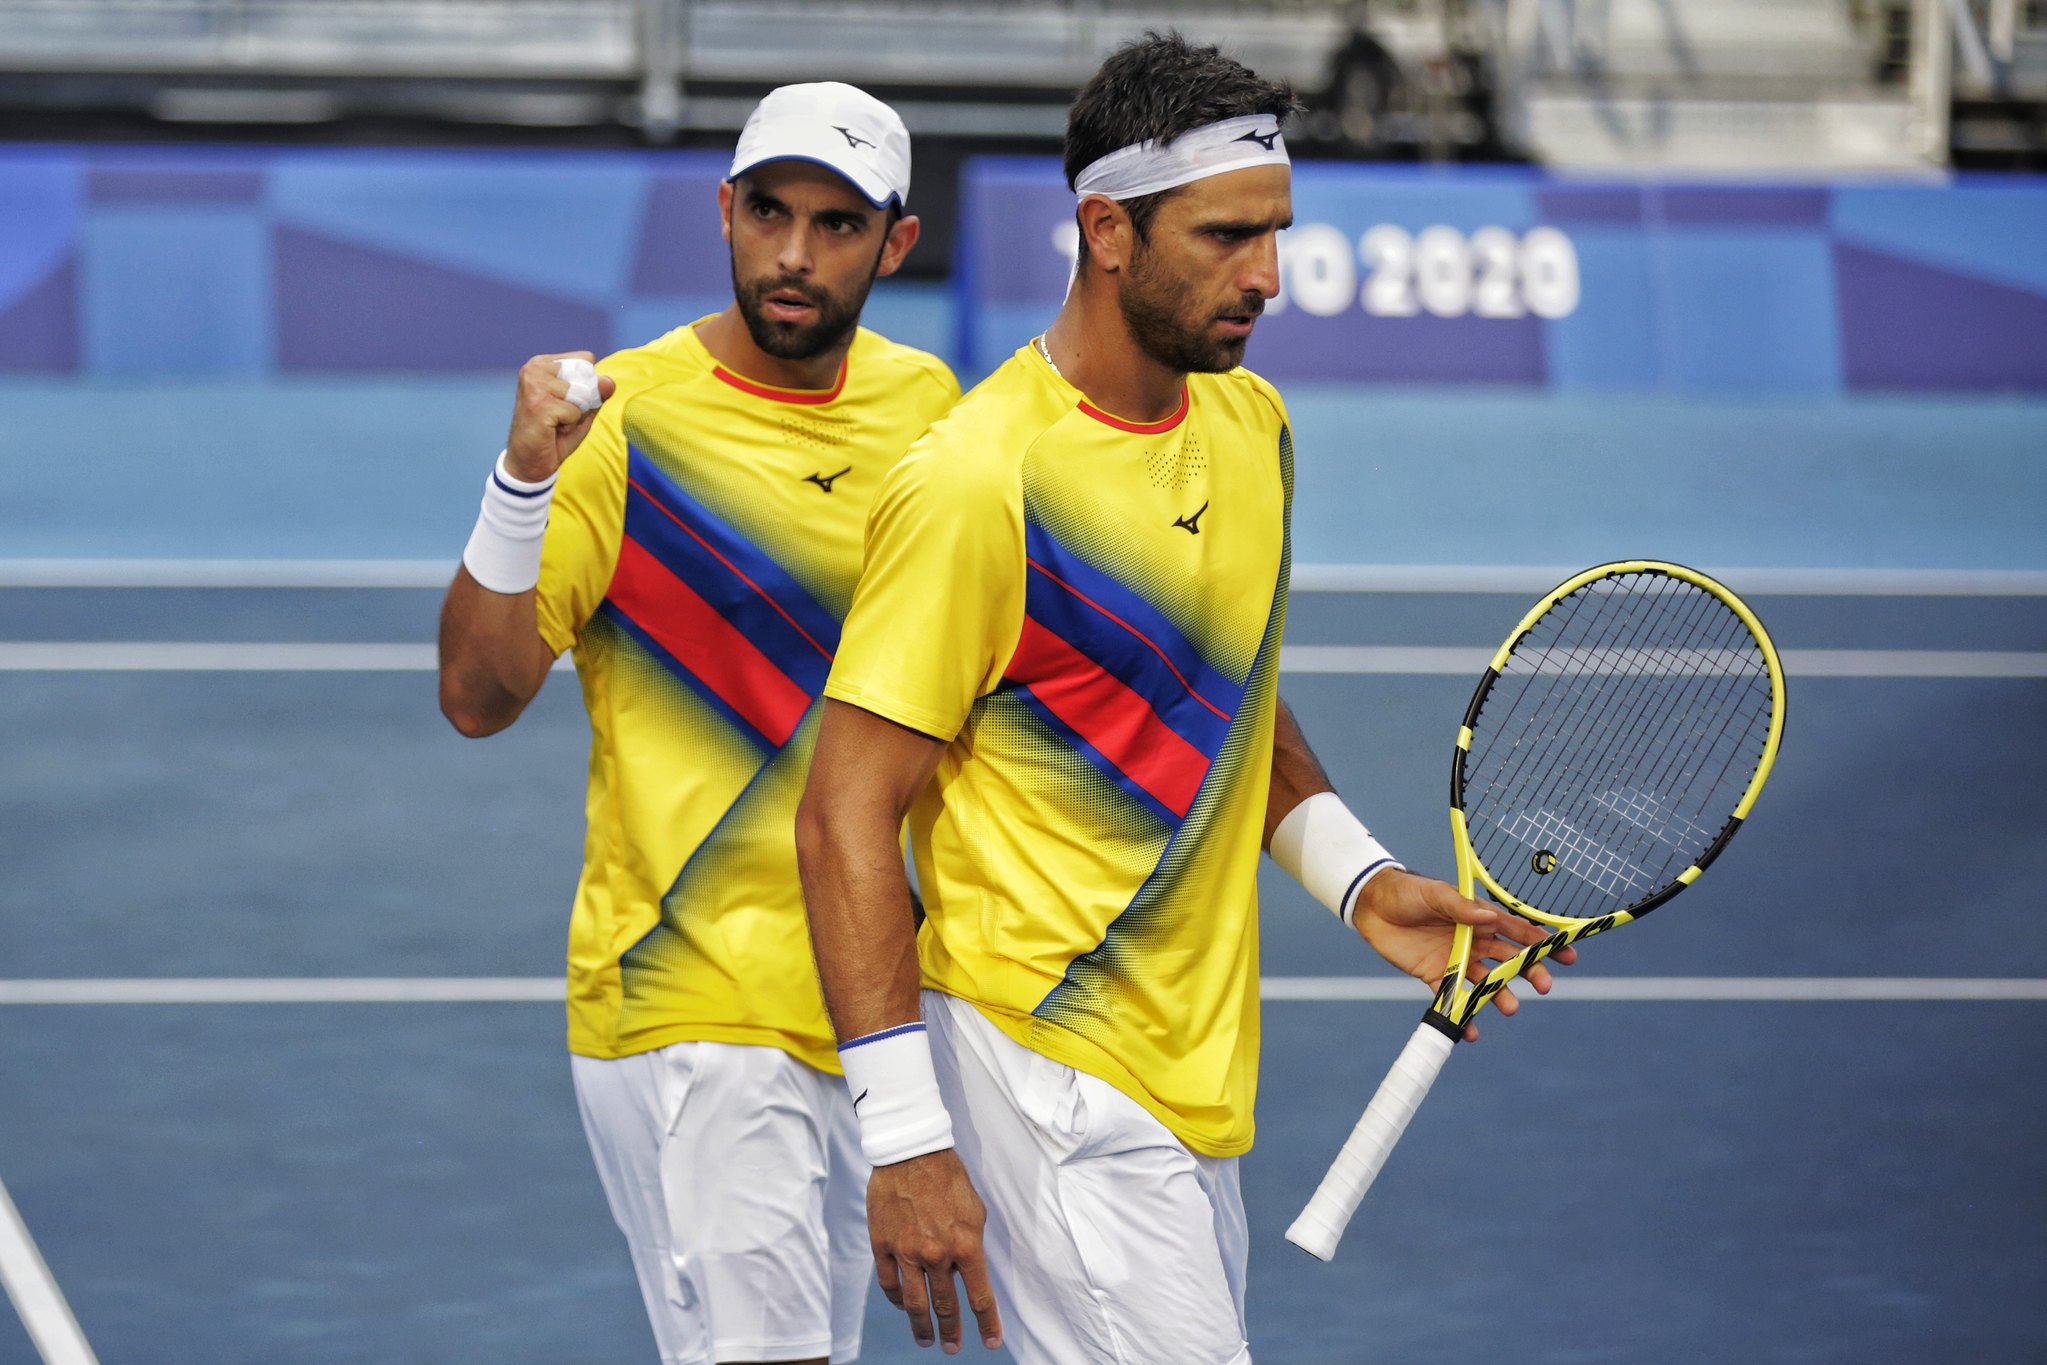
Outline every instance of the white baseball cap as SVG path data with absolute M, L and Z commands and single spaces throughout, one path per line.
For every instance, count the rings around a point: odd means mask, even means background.
M 908 130 L 892 108 L 856 87 L 836 81 L 783 86 L 771 91 L 751 113 L 740 134 L 728 178 L 733 179 L 760 165 L 773 160 L 796 159 L 822 165 L 845 177 L 870 203 L 882 208 L 891 201 L 906 204 L 910 183 L 910 151 Z

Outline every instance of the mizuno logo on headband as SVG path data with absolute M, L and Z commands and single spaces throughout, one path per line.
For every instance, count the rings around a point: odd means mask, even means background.
M 1148 141 L 1114 151 L 1088 165 L 1078 175 L 1073 186 L 1078 197 L 1100 194 L 1121 201 L 1173 188 L 1208 177 L 1255 166 L 1290 164 L 1277 118 L 1267 113 L 1233 118 L 1193 129 L 1164 144 Z

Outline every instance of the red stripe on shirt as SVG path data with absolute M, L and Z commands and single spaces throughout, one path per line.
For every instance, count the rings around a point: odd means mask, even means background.
M 1177 411 L 1166 418 L 1152 423 L 1139 423 L 1113 415 L 1084 400 L 1079 402 L 1078 407 L 1083 414 L 1121 431 L 1138 434 L 1159 434 L 1172 430 L 1186 417 L 1191 407 L 1191 400 L 1184 383 Z
M 1026 615 L 1020 641 L 1006 675 L 1026 685 L 1047 709 L 1174 815 L 1184 818 L 1193 804 L 1211 760 L 1164 723 L 1143 698 L 1054 633 Z
M 775 746 L 788 743 L 813 699 L 701 596 L 631 538 L 624 539 L 608 597 L 684 667 Z
M 729 385 L 750 395 L 786 403 L 806 405 L 821 405 L 835 400 L 844 390 L 850 362 L 843 361 L 835 382 L 829 390 L 812 390 L 790 389 L 760 383 L 735 374 L 721 366 L 714 366 L 713 375 Z
M 1134 625 L 1093 599 L 1037 561 L 1027 557 L 1027 565 L 1124 630 L 1151 650 L 1193 699 L 1226 723 L 1233 718 L 1202 696 L 1158 644 Z
M 629 478 L 629 486 L 672 521 L 708 554 L 756 593 L 822 656 L 828 660 L 832 659 L 832 653 L 802 626 L 787 609 L 741 568 L 708 541 L 653 492 Z

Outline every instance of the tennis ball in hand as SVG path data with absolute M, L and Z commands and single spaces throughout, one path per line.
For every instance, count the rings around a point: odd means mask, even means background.
M 574 358 L 564 358 L 557 362 L 557 374 L 570 384 L 566 399 L 575 404 L 585 413 L 594 412 L 602 403 L 596 371 L 592 362 Z

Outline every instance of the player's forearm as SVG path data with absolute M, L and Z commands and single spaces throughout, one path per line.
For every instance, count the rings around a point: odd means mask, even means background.
M 875 813 L 828 809 L 807 800 L 798 818 L 798 856 L 813 945 L 827 1009 L 842 1041 L 864 1036 L 919 1018 L 919 974 L 909 890 L 893 825 Z
M 552 661 L 552 652 L 538 633 L 534 591 L 504 595 L 482 588 L 465 568 L 459 570 L 443 604 L 439 637 L 439 693 L 442 712 L 460 733 L 473 738 L 493 734 L 511 725 L 541 688 Z
M 811 768 L 796 824 L 798 864 L 825 1002 L 839 1037 L 848 1041 L 919 1018 L 919 980 L 910 892 L 899 843 L 905 813 L 934 770 L 943 744 L 852 705 L 826 700 Z
M 796 830 L 797 850 L 814 950 L 827 1009 L 840 1042 L 839 1056 L 860 1128 L 863 1154 L 877 1169 L 899 1165 L 949 1148 L 953 1141 L 951 1121 L 941 1095 L 918 998 L 919 974 L 907 879 L 897 839 L 903 815 L 934 767 L 940 743 L 851 706 L 827 701 Z
M 1263 831 L 1263 846 L 1270 848 L 1274 832 L 1284 818 L 1310 796 L 1334 789 L 1283 698 L 1277 702 L 1269 792 Z

